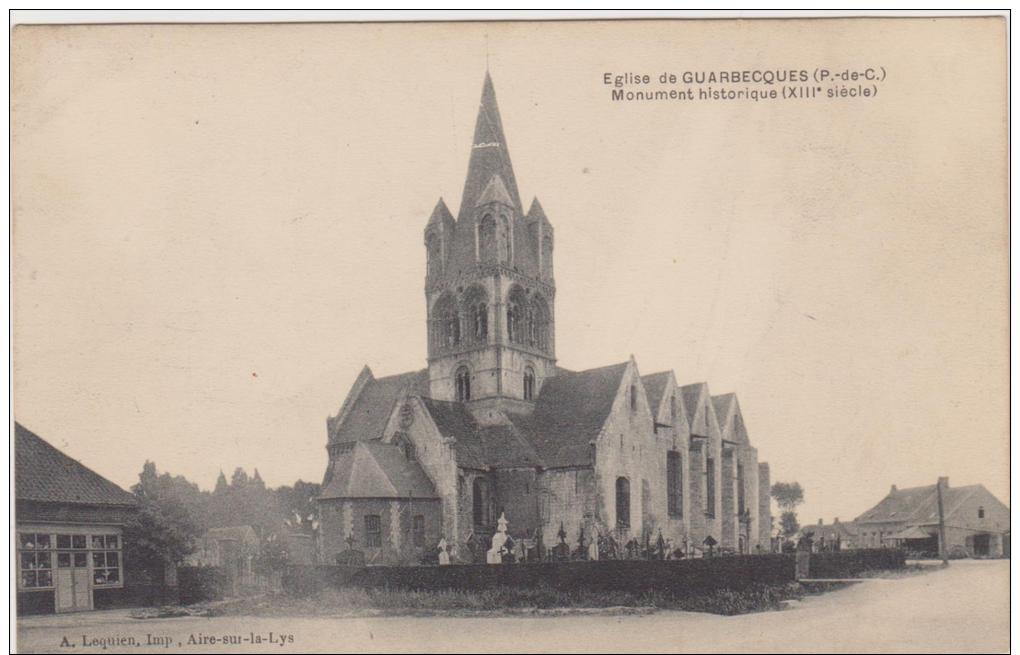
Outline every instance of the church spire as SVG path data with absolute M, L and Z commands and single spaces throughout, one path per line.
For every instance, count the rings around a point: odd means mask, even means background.
M 494 176 L 499 176 L 505 185 L 514 209 L 519 217 L 523 212 L 503 129 L 492 80 L 487 70 L 485 77 L 480 105 L 475 128 L 467 176 L 459 212 L 458 220 L 464 218 L 477 206 L 479 198 Z

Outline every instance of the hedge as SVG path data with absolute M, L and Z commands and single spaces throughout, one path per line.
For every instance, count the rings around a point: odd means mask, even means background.
M 424 566 L 404 567 L 390 566 L 368 567 L 316 566 L 292 567 L 283 576 L 283 588 L 288 593 L 303 595 L 329 588 L 352 587 L 421 590 L 453 589 L 468 591 L 504 586 L 519 588 L 551 587 L 560 591 L 582 589 L 594 591 L 663 592 L 679 598 L 724 589 L 736 590 L 759 584 L 784 584 L 794 580 L 794 559 L 792 555 L 754 555 L 681 560 L 619 560 L 529 563 L 524 564 Z
M 658 592 L 683 597 L 723 590 L 740 590 L 751 586 L 784 584 L 795 580 L 795 554 L 766 554 L 678 560 L 619 560 L 552 562 L 491 565 L 474 564 L 441 566 L 292 566 L 285 571 L 282 580 L 283 591 L 297 595 L 306 595 L 330 588 L 352 587 L 421 590 L 451 589 L 465 591 L 479 590 L 502 586 L 517 588 L 551 587 L 560 591 L 582 589 L 592 591 Z M 905 566 L 905 553 L 898 549 L 866 549 L 811 554 L 810 578 L 851 578 L 869 570 L 897 569 Z
M 810 558 L 809 571 L 809 578 L 850 578 L 859 576 L 862 572 L 870 570 L 886 570 L 904 568 L 906 560 L 905 550 L 885 548 L 883 549 L 865 549 L 830 552 L 813 553 Z
M 193 567 L 178 567 L 178 584 L 180 603 L 185 604 L 222 599 L 226 594 L 228 583 L 226 572 L 220 567 L 209 566 Z

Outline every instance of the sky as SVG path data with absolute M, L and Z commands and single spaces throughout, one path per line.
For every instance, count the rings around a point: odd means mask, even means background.
M 326 417 L 336 413 L 363 364 L 380 377 L 425 366 L 424 225 L 440 196 L 457 215 L 487 58 L 524 204 L 537 195 L 556 231 L 556 340 L 559 365 L 576 370 L 635 359 L 642 374 L 672 368 L 681 384 L 707 380 L 712 393 L 737 392 L 752 441 L 777 480 L 800 482 L 805 490 L 801 521 L 857 517 L 896 485 L 983 483 L 1005 503 L 1009 495 L 1004 58 L 1000 20 L 967 20 L 564 23 L 16 28 L 12 52 L 14 368 L 14 418 L 75 458 L 126 488 L 135 482 L 145 460 L 211 489 L 220 470 L 257 469 L 270 486 L 320 480 L 326 466 Z M 889 74 L 874 99 L 772 102 L 619 103 L 611 101 L 604 73 L 819 68 L 885 67 Z

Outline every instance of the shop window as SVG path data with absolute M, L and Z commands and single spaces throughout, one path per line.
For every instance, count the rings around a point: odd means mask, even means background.
M 18 548 L 19 582 L 21 587 L 29 589 L 38 588 L 49 588 L 53 586 L 52 567 L 51 536 L 47 534 L 33 533 L 18 533 Z

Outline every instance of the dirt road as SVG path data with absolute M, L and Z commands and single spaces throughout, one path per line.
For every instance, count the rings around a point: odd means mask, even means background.
M 486 618 L 419 617 L 355 619 L 281 617 L 275 618 L 216 617 L 136 621 L 122 611 L 26 618 L 18 624 L 19 652 L 286 652 L 577 652 L 1006 652 L 1009 647 L 1009 561 L 954 561 L 949 568 L 902 579 L 870 580 L 843 590 L 809 598 L 789 610 L 730 617 L 684 612 L 660 612 L 648 615 Z M 223 637 L 240 640 L 239 646 L 221 642 Z

